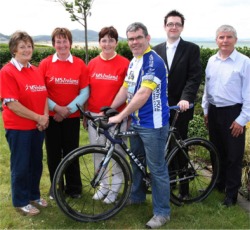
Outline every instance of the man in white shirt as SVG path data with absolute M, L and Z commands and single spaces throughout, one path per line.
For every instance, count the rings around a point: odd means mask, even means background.
M 241 185 L 242 162 L 245 145 L 245 125 L 250 119 L 250 59 L 246 56 L 240 53 L 234 48 L 237 41 L 237 34 L 235 29 L 229 25 L 222 25 L 217 29 L 216 36 L 216 41 L 219 51 L 209 59 L 206 69 L 206 81 L 204 93 L 202 101 L 202 105 L 204 112 L 205 122 L 209 130 L 209 138 L 217 148 L 221 157 L 220 166 L 220 172 L 216 187 L 219 191 L 227 193 L 223 205 L 228 207 L 237 203 L 237 198 L 238 190 Z

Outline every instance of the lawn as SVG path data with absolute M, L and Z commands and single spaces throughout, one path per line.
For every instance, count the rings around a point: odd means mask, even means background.
M 49 207 L 43 210 L 38 216 L 32 217 L 24 217 L 15 211 L 11 203 L 9 158 L 10 156 L 8 147 L 4 135 L 4 130 L 2 126 L 2 121 L 0 118 L 0 220 L 0 229 L 143 229 L 146 222 L 152 217 L 152 208 L 151 195 L 147 195 L 147 202 L 142 205 L 136 205 L 125 207 L 122 211 L 112 218 L 108 220 L 95 223 L 83 223 L 72 220 L 63 214 L 59 209 L 54 201 L 49 201 L 48 196 L 48 191 L 50 186 L 47 166 L 46 161 L 46 155 L 44 150 L 44 168 L 41 183 L 41 188 L 42 196 L 46 198 L 49 202 Z M 223 199 L 223 195 L 215 191 L 205 200 L 204 202 L 178 207 L 171 204 L 172 213 L 171 214 L 171 221 L 166 225 L 161 228 L 163 229 L 250 229 L 249 213 L 248 213 L 238 205 L 230 208 L 225 208 L 220 204 Z M 87 144 L 87 135 L 85 130 L 81 129 L 81 145 Z

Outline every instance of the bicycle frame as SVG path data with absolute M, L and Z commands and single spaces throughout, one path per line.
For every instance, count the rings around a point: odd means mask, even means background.
M 149 174 L 147 171 L 146 167 L 134 154 L 126 144 L 121 137 L 128 137 L 138 135 L 136 131 L 120 131 L 121 124 L 117 124 L 113 136 L 110 131 L 105 130 L 101 132 L 107 139 L 105 149 L 107 149 L 108 153 L 100 164 L 100 165 L 92 182 L 92 186 L 96 187 L 101 179 L 107 167 L 112 155 L 116 145 L 118 144 L 129 157 L 131 161 L 133 161 L 142 172 L 144 176 L 144 180 L 146 181 L 147 186 L 149 186 L 151 182 L 150 181 Z M 188 161 L 188 157 L 186 153 L 183 149 L 185 142 L 183 141 L 175 127 L 175 124 L 178 118 L 180 111 L 178 108 L 173 107 L 176 112 L 173 120 L 171 125 L 169 129 L 169 134 L 166 142 L 165 149 L 165 154 L 166 152 L 165 158 L 172 152 L 168 150 L 172 139 L 175 143 L 174 151 L 177 147 L 181 151 Z M 175 180 L 170 180 L 170 184 L 181 180 L 173 179 Z M 97 126 L 97 133 L 99 128 Z M 194 167 L 191 165 L 192 169 Z M 190 179 L 189 177 L 185 179 Z
M 142 172 L 145 176 L 147 179 L 148 174 L 145 166 L 134 154 L 127 145 L 122 138 L 123 137 L 128 137 L 138 135 L 136 131 L 120 131 L 120 125 L 118 125 L 115 129 L 113 137 L 110 132 L 103 132 L 103 134 L 107 139 L 105 149 L 107 149 L 108 153 L 103 160 L 99 166 L 103 166 L 99 169 L 97 169 L 97 174 L 101 174 L 94 178 L 96 182 L 93 184 L 96 185 L 101 178 L 106 169 L 111 158 L 111 157 L 116 145 L 118 144 L 129 157 L 137 166 Z
M 180 111 L 179 109 L 175 109 L 176 112 L 171 125 L 170 126 L 169 131 L 169 135 L 168 135 L 165 147 L 165 158 L 169 156 L 170 152 L 176 148 L 177 148 L 182 151 L 183 155 L 188 159 L 188 157 L 186 153 L 183 149 L 184 145 L 185 147 L 185 142 L 181 137 L 179 133 L 175 127 L 176 122 L 178 118 Z M 170 151 L 169 152 L 169 148 L 172 140 L 173 142 L 174 140 L 174 148 Z

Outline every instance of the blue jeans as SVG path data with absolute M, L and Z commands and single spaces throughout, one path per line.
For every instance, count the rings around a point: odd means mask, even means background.
M 141 158 L 146 157 L 146 162 L 150 172 L 151 173 L 152 191 L 153 211 L 154 215 L 165 216 L 170 216 L 170 185 L 167 165 L 164 156 L 164 149 L 168 133 L 169 125 L 156 129 L 151 129 L 140 127 L 141 126 L 132 125 L 129 130 L 134 130 L 138 132 L 139 136 L 134 136 L 130 138 L 130 142 L 131 150 L 137 157 Z M 143 174 L 137 166 L 132 162 L 131 162 L 133 174 L 133 179 L 132 190 L 130 198 L 133 202 L 142 202 L 146 200 L 146 194 L 143 179 Z
M 35 200 L 40 198 L 40 191 L 39 186 L 42 173 L 42 159 L 43 155 L 42 152 L 42 148 L 44 137 L 44 132 L 41 132 L 36 129 L 32 130 L 6 130 L 6 138 L 8 142 L 11 154 L 10 160 L 11 162 L 11 179 L 12 201 L 14 207 L 22 207 L 28 205 L 30 202 L 30 200 Z

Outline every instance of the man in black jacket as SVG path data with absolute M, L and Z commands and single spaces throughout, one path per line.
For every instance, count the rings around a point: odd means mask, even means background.
M 168 69 L 168 92 L 169 104 L 170 106 L 179 105 L 182 112 L 179 117 L 176 126 L 183 140 L 187 138 L 188 128 L 189 121 L 193 118 L 194 109 L 190 109 L 188 110 L 190 103 L 194 103 L 201 81 L 202 73 L 202 69 L 200 59 L 200 47 L 193 43 L 185 41 L 180 37 L 184 27 L 184 16 L 176 10 L 172 10 L 164 17 L 164 26 L 167 36 L 167 41 L 152 48 L 162 57 L 166 64 Z M 180 194 L 184 199 L 188 194 L 188 186 L 183 186 L 180 190 Z M 173 118 L 173 113 L 170 116 L 170 123 Z M 178 162 L 182 162 L 180 158 Z

